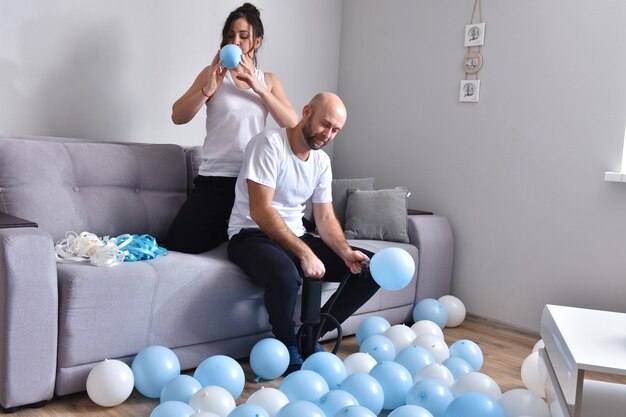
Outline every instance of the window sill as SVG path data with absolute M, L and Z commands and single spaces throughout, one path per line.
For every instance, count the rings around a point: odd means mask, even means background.
M 605 172 L 605 175 L 604 180 L 610 182 L 626 182 L 626 173 L 616 172 Z

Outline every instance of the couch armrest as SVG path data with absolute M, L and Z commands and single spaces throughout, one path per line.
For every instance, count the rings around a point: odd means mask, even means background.
M 32 227 L 0 228 L 0 405 L 7 408 L 48 400 L 52 398 L 55 383 L 58 333 L 58 300 L 57 277 L 53 242 L 50 235 L 44 229 Z
M 425 298 L 438 298 L 450 292 L 453 262 L 454 242 L 451 228 L 448 221 L 445 217 L 437 215 L 408 215 L 408 233 L 410 242 L 418 247 L 419 255 L 416 296 L 415 302 Z

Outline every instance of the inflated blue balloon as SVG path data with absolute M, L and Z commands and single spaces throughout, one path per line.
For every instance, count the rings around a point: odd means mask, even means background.
M 384 395 L 383 390 L 379 382 L 371 375 L 363 373 L 356 373 L 348 376 L 341 384 L 339 389 L 346 391 L 353 395 L 361 406 L 363 406 L 367 408 L 377 415 L 381 412 L 384 402 Z
M 372 335 L 364 340 L 359 348 L 360 352 L 364 352 L 367 353 L 374 358 L 377 362 L 394 360 L 396 353 L 393 343 L 386 337 L 382 335 Z
M 240 396 L 243 391 L 245 383 L 245 375 L 243 369 L 239 363 L 231 357 L 223 355 L 214 355 L 203 360 L 196 369 L 193 376 L 201 383 L 203 387 L 212 386 L 219 386 L 227 390 L 235 400 Z
M 308 401 L 313 403 L 317 403 L 321 397 L 329 391 L 329 388 L 327 383 L 322 376 L 313 371 L 301 369 L 286 376 L 280 384 L 278 389 L 286 395 L 290 402 L 300 400 Z
M 195 412 L 192 407 L 185 403 L 180 401 L 168 401 L 158 405 L 158 406 L 154 408 L 149 417 L 189 417 L 195 414 Z
M 359 405 L 352 405 L 345 407 L 338 411 L 333 417 L 377 417 L 377 415 L 367 408 L 363 406 Z
M 226 68 L 236 68 L 239 64 L 241 60 L 242 56 L 242 51 L 238 45 L 232 44 L 226 44 L 220 51 L 220 59 Z
M 415 345 L 410 345 L 399 352 L 394 359 L 394 361 L 404 366 L 414 378 L 425 366 L 436 362 L 436 359 L 432 353 L 424 347 Z
M 181 401 L 187 404 L 193 395 L 203 387 L 200 382 L 191 376 L 184 374 L 175 377 L 166 384 L 163 388 L 160 395 L 160 402 L 163 403 L 169 401 Z
M 342 360 L 332 352 L 323 352 L 317 352 L 308 357 L 304 362 L 301 369 L 306 370 L 310 370 L 319 374 L 325 379 L 330 390 L 338 388 L 340 383 L 346 378 L 347 374 L 346 368 Z
M 406 403 L 412 405 L 416 405 L 426 409 L 435 417 L 442 417 L 449 404 L 453 401 L 454 397 L 448 385 L 441 381 L 427 378 L 417 381 L 408 392 L 406 398 Z
M 164 386 L 172 379 L 180 374 L 181 369 L 179 360 L 174 352 L 168 348 L 162 346 L 154 345 L 146 348 L 139 352 L 134 359 L 131 366 L 134 378 L 135 387 L 140 393 L 149 398 L 160 398 L 161 392 Z
M 226 417 L 269 417 L 269 413 L 259 405 L 251 403 L 243 403 L 231 411 Z
M 383 249 L 372 256 L 369 266 L 372 277 L 382 288 L 389 290 L 398 290 L 404 288 L 412 279 L 415 272 L 415 263 L 411 255 L 406 250 L 399 248 L 392 247 Z
M 251 350 L 249 361 L 252 371 L 261 378 L 268 380 L 272 380 L 277 378 L 285 372 L 289 364 L 289 353 L 285 345 L 279 340 L 272 338 L 266 338 L 256 343 Z
M 326 417 L 323 411 L 315 404 L 309 401 L 303 400 L 294 400 L 296 401 L 291 401 L 280 409 L 274 417 Z
M 389 322 L 382 317 L 378 316 L 370 316 L 361 321 L 357 328 L 356 333 L 356 339 L 359 346 L 367 337 L 374 335 L 383 335 L 391 326 Z
M 405 404 L 407 394 L 409 390 L 413 385 L 413 377 L 402 364 L 392 361 L 383 361 L 373 367 L 369 374 L 375 378 L 380 384 L 383 389 L 384 397 L 384 401 L 383 408 L 387 410 L 392 410 Z
M 465 339 L 461 339 L 453 343 L 450 347 L 450 357 L 459 357 L 465 360 L 470 364 L 474 371 L 478 372 L 482 368 L 483 362 L 483 355 L 482 351 L 478 345 L 474 342 L 470 340 Z
M 485 394 L 472 392 L 470 393 L 461 394 L 450 403 L 445 412 L 444 417 L 506 417 L 506 414 L 501 406 L 495 401 Z
M 390 413 L 387 417 L 434 417 L 429 411 L 422 407 L 416 405 L 408 404 L 397 408 Z
M 430 298 L 421 299 L 414 307 L 413 312 L 413 319 L 416 323 L 421 320 L 429 320 L 437 324 L 442 329 L 446 326 L 448 318 L 448 312 L 444 305 L 438 300 Z
M 443 361 L 443 365 L 450 370 L 455 380 L 464 375 L 475 371 L 473 368 L 467 361 L 460 357 L 454 356 L 455 357 L 450 357 Z
M 320 408 L 324 412 L 326 416 L 333 416 L 341 409 L 348 406 L 353 405 L 359 405 L 359 404 L 355 397 L 351 394 L 346 391 L 338 389 L 334 389 L 323 395 L 317 403 Z

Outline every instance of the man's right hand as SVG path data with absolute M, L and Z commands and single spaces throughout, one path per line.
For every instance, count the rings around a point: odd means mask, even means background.
M 325 274 L 325 267 L 321 260 L 317 256 L 311 252 L 311 253 L 301 257 L 300 260 L 300 264 L 304 277 L 308 278 L 317 279 L 321 279 Z

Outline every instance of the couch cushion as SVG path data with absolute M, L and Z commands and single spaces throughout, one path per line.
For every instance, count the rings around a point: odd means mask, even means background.
M 185 157 L 182 147 L 177 145 L 86 142 L 73 139 L 27 137 L 14 138 L 5 135 L 0 137 L 0 210 L 35 222 L 50 233 L 55 242 L 64 237 L 66 231 L 88 231 L 101 236 L 114 236 L 125 233 L 149 234 L 162 239 L 186 196 L 187 181 Z

